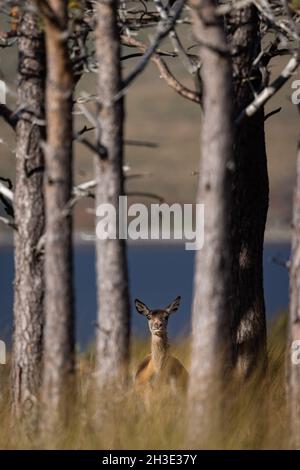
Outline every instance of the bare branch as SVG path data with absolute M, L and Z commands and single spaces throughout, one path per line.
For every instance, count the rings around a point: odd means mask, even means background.
M 123 94 L 127 88 L 138 75 L 143 71 L 162 40 L 168 35 L 173 28 L 180 15 L 185 4 L 185 0 L 176 0 L 171 9 L 170 10 L 167 20 L 162 20 L 158 25 L 156 33 L 154 37 L 150 46 L 148 47 L 143 56 L 136 66 L 124 81 L 123 84 L 123 89 L 121 93 Z M 118 99 L 118 97 L 115 98 Z
M 275 264 L 284 268 L 288 270 L 290 269 L 290 260 L 284 260 L 275 256 L 274 255 L 271 259 L 271 261 Z
M 289 39 L 293 39 L 299 42 L 299 35 L 295 31 L 293 25 L 292 27 L 280 16 L 278 20 L 272 11 L 269 3 L 265 0 L 252 0 L 252 2 L 260 12 L 262 16 L 275 30 Z
M 190 57 L 186 52 L 174 27 L 170 32 L 169 35 L 174 48 L 174 52 L 178 55 L 187 71 L 192 75 L 194 75 L 198 68 Z M 168 17 L 168 13 L 167 9 L 163 5 L 161 0 L 154 0 L 154 2 L 162 20 L 167 21 Z
M 1 222 L 6 225 L 14 229 L 15 230 L 17 230 L 17 227 L 15 223 L 11 220 L 4 217 L 0 216 L 0 222 Z
M 144 173 L 140 173 L 127 175 L 125 178 L 127 180 L 128 180 L 143 178 L 152 176 L 152 173 L 146 172 Z
M 263 89 L 247 107 L 240 114 L 236 120 L 236 124 L 239 125 L 242 123 L 245 118 L 253 116 L 258 110 L 262 107 L 277 93 L 296 71 L 299 65 L 299 61 L 300 59 L 298 54 L 295 54 L 289 61 L 279 76 L 274 80 L 272 84 Z
M 133 146 L 137 146 L 151 148 L 157 148 L 158 144 L 157 143 L 144 141 L 134 140 L 129 139 L 124 141 L 124 145 Z M 74 139 L 82 142 L 82 135 L 83 135 L 88 132 L 95 130 L 95 127 L 90 127 L 84 126 L 79 132 L 75 134 Z M 89 141 L 88 145 L 90 149 L 91 144 L 92 145 Z
M 265 115 L 265 116 L 264 120 L 266 121 L 273 116 L 279 113 L 282 109 L 282 107 L 279 107 Z
M 134 140 L 133 140 L 128 139 L 124 141 L 124 144 L 128 146 L 134 146 L 150 148 L 158 148 L 158 144 L 153 142 L 142 141 Z
M 4 120 L 7 124 L 8 124 L 15 130 L 18 120 L 18 118 L 16 114 L 9 108 L 4 104 L 0 104 L 0 115 Z
M 99 142 L 97 142 L 97 146 L 84 137 L 81 136 L 83 135 L 79 133 L 75 133 L 73 137 L 74 140 L 76 140 L 81 143 L 94 153 L 104 160 L 107 158 L 107 149 Z
M 180 83 L 171 73 L 166 64 L 158 53 L 153 53 L 151 57 L 152 62 L 157 66 L 159 70 L 162 77 L 170 87 L 183 97 L 189 100 L 199 104 L 201 103 L 201 96 L 197 93 L 187 88 Z M 121 37 L 122 44 L 131 47 L 135 47 L 144 52 L 147 50 L 147 46 L 142 42 L 134 38 L 123 35 Z
M 165 202 L 165 199 L 162 197 L 154 193 L 148 192 L 141 192 L 135 191 L 133 192 L 127 192 L 126 195 L 128 196 L 132 196 L 145 197 L 147 198 L 156 200 L 161 203 Z
M 0 182 L 0 194 L 4 196 L 6 198 L 11 202 L 13 202 L 14 194 L 13 196 L 13 191 Z
M 74 187 L 73 190 L 73 195 L 76 196 L 84 194 L 90 194 L 90 190 L 95 188 L 96 186 L 96 180 L 92 180 L 80 184 L 80 185 Z

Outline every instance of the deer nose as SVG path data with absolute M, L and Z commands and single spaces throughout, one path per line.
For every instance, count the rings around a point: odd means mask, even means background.
M 161 321 L 158 321 L 154 322 L 154 329 L 161 329 L 163 325 Z

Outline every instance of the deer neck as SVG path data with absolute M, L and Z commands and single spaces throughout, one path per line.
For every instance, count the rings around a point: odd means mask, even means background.
M 168 355 L 169 344 L 167 335 L 162 336 L 152 335 L 151 352 L 151 356 L 155 372 L 162 370 L 166 362 Z

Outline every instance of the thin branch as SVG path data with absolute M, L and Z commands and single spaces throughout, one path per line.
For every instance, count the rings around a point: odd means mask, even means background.
M 168 35 L 173 28 L 176 22 L 179 18 L 185 4 L 185 0 L 176 0 L 171 9 L 167 20 L 163 20 L 158 24 L 156 32 L 151 44 L 146 50 L 143 56 L 134 69 L 130 73 L 123 83 L 123 89 L 120 93 L 115 99 L 119 99 L 128 87 L 139 74 L 143 71 L 162 40 Z
M 172 74 L 168 68 L 166 64 L 158 54 L 154 53 L 151 57 L 151 60 L 158 68 L 162 77 L 170 87 L 183 97 L 189 100 L 199 104 L 201 103 L 201 96 L 197 93 L 187 88 L 180 83 Z M 123 35 L 121 37 L 122 44 L 131 47 L 135 47 L 143 52 L 147 50 L 147 46 L 142 42 L 134 38 Z
M 276 19 L 275 15 L 274 15 L 270 6 L 266 0 L 252 0 L 252 2 L 256 7 L 268 23 L 277 31 L 289 39 L 293 39 L 299 42 L 299 35 L 295 32 L 293 28 L 291 28 L 283 21 L 281 16 L 279 20 Z
M 4 217 L 0 216 L 0 222 L 1 222 L 7 226 L 8 226 L 14 229 L 15 230 L 17 230 L 17 227 L 15 223 L 11 220 Z
M 12 190 L 0 182 L 0 194 L 2 195 L 11 202 L 13 202 L 14 195 Z
M 273 263 L 286 269 L 289 270 L 290 266 L 290 260 L 286 260 L 286 261 L 279 258 L 275 256 L 274 255 L 271 259 L 271 260 Z
M 84 193 L 86 194 L 87 192 L 89 193 L 92 188 L 93 190 L 96 186 L 96 180 L 91 180 L 86 182 L 85 182 L 78 185 L 73 188 L 73 194 L 74 196 L 81 195 Z
M 279 76 L 274 80 L 272 84 L 263 89 L 255 98 L 239 115 L 236 120 L 236 124 L 239 125 L 243 122 L 245 118 L 252 116 L 270 100 L 284 85 L 296 71 L 299 65 L 299 55 L 295 54 L 289 61 Z
M 142 141 L 134 140 L 133 140 L 128 139 L 124 141 L 124 145 L 131 146 L 143 147 L 150 148 L 158 148 L 158 144 L 153 142 Z
M 79 185 L 73 188 L 72 197 L 67 204 L 64 209 L 62 215 L 66 217 L 70 215 L 73 208 L 77 203 L 78 202 L 84 198 L 95 198 L 95 194 L 90 190 L 96 188 L 96 182 L 97 181 L 93 180 L 92 181 L 86 182 Z
M 73 208 L 77 202 L 83 198 L 88 197 L 94 197 L 94 194 L 90 190 L 96 187 L 96 180 L 90 180 L 92 181 L 85 182 L 73 188 L 72 197 L 62 212 L 60 217 L 65 217 L 69 216 Z M 43 253 L 45 245 L 46 237 L 46 233 L 44 233 L 40 239 L 36 247 L 36 252 L 39 254 Z
M 95 127 L 89 127 L 89 128 L 86 126 L 85 126 L 75 135 L 80 136 L 81 136 L 88 132 L 95 130 Z
M 0 200 L 2 203 L 4 207 L 4 209 L 7 215 L 13 218 L 14 218 L 13 198 L 12 183 L 10 179 L 2 177 L 0 177 L 0 180 L 6 183 L 7 185 L 8 186 L 3 185 L 0 181 Z
M 75 133 L 73 137 L 73 139 L 81 143 L 94 153 L 98 155 L 101 159 L 106 160 L 108 155 L 106 147 L 104 146 L 99 142 L 98 141 L 97 145 L 94 144 L 84 137 L 81 136 L 83 135 L 79 133 Z
M 143 178 L 152 176 L 152 173 L 146 172 L 147 173 L 142 173 L 132 174 L 125 176 L 125 179 L 128 180 Z
M 143 56 L 143 53 L 141 52 L 135 52 L 137 53 L 128 54 L 121 57 L 121 61 L 123 61 L 134 58 Z M 159 55 L 163 57 L 169 57 L 174 58 L 179 57 L 177 56 L 179 55 L 174 52 L 165 52 L 160 50 L 156 52 Z M 130 37 L 129 35 L 128 37 Z
M 159 144 L 152 142 L 135 140 L 131 140 L 129 139 L 124 141 L 124 145 L 132 146 L 136 146 L 150 148 L 157 148 Z M 81 137 L 85 134 L 85 133 L 90 132 L 95 130 L 95 127 L 90 127 L 84 126 L 83 128 L 74 135 L 74 140 L 77 140 L 82 141 Z
M 180 58 L 183 65 L 190 74 L 193 75 L 196 73 L 198 67 L 194 63 L 186 52 L 176 31 L 174 27 L 169 34 L 171 41 L 173 45 L 174 51 Z M 168 11 L 163 5 L 161 0 L 154 0 L 155 5 L 158 12 L 162 20 L 167 21 L 168 19 Z
M 16 114 L 6 105 L 4 104 L 0 104 L 0 115 L 4 120 L 4 121 L 8 124 L 15 130 L 18 120 L 18 118 Z
M 270 118 L 275 115 L 279 113 L 282 109 L 281 107 L 278 108 L 272 111 L 265 115 L 265 119 L 264 117 L 265 122 Z
M 162 197 L 154 193 L 146 192 L 139 192 L 133 191 L 135 192 L 127 192 L 126 195 L 128 196 L 132 196 L 145 197 L 147 198 L 156 200 L 161 203 L 165 202 L 165 199 Z

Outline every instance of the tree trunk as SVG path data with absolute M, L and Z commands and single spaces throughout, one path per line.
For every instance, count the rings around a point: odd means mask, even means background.
M 209 445 L 209 439 L 215 432 L 216 428 L 220 429 L 220 418 L 224 381 L 231 357 L 230 312 L 228 301 L 230 297 L 230 270 L 231 264 L 229 244 L 229 213 L 231 209 L 231 177 L 230 173 L 233 163 L 233 128 L 232 109 L 233 97 L 231 64 L 222 19 L 217 17 L 215 13 L 216 2 L 212 0 L 193 0 L 191 4 L 195 36 L 200 48 L 200 56 L 202 64 L 201 72 L 204 94 L 204 115 L 202 127 L 202 153 L 197 202 L 205 204 L 205 245 L 196 255 L 192 320 L 192 353 L 189 395 L 189 437 L 192 443 L 198 446 Z
M 119 196 L 124 195 L 123 158 L 123 122 L 124 118 L 123 99 L 115 99 L 122 86 L 120 58 L 120 41 L 117 23 L 117 0 L 110 0 L 106 2 L 98 2 L 96 10 L 98 19 L 96 33 L 96 45 L 98 64 L 98 82 L 99 112 L 98 119 L 101 137 L 101 144 L 107 149 L 107 158 L 96 157 L 95 168 L 97 184 L 96 193 L 96 203 L 97 207 L 102 204 L 109 203 L 113 205 L 118 213 Z M 126 248 L 124 240 L 98 240 L 96 242 L 96 260 L 98 303 L 97 360 L 97 378 L 98 386 L 102 387 L 115 380 L 120 378 L 120 373 L 126 375 L 128 357 L 130 328 L 128 282 Z
M 44 104 L 45 66 L 44 35 L 39 26 L 39 19 L 33 13 L 24 13 L 19 23 L 18 105 L 23 107 L 16 128 L 17 147 L 16 152 L 16 186 L 14 198 L 14 212 L 17 229 L 14 233 L 15 253 L 14 312 L 14 325 L 12 363 L 12 388 L 13 408 L 15 415 L 19 418 L 28 418 L 36 424 L 37 396 L 41 380 L 42 339 L 44 317 L 43 312 L 44 282 L 43 277 L 43 258 L 37 250 L 38 243 L 44 232 L 43 164 L 43 156 L 41 148 L 41 142 L 44 137 Z
M 233 340 L 233 360 L 241 377 L 247 377 L 255 370 L 258 365 L 262 366 L 266 365 L 266 324 L 263 279 L 263 252 L 264 236 L 268 207 L 269 188 L 264 128 L 264 110 L 260 109 L 252 118 L 246 119 L 236 131 L 234 143 L 235 154 L 234 191 L 231 224 L 233 262 L 231 279 L 233 288 L 232 306 L 233 316 L 232 330 Z M 255 7 L 251 6 L 243 9 L 234 10 L 227 18 L 227 28 L 233 55 L 233 73 L 236 117 L 253 100 L 254 92 L 260 90 L 262 83 L 262 78 L 259 70 L 252 66 L 261 49 L 258 14 Z
M 73 81 L 71 64 L 69 56 L 67 38 L 65 33 L 68 29 L 68 16 L 67 3 L 63 0 L 49 0 L 49 4 L 56 16 L 57 21 L 49 19 L 47 15 L 44 16 L 46 36 L 47 64 L 47 97 L 46 104 L 47 126 L 47 143 L 45 147 L 46 176 L 45 187 L 46 217 L 45 268 L 45 313 L 44 368 L 42 396 L 45 419 L 49 426 L 57 422 L 58 415 L 65 403 L 64 397 L 68 391 L 74 372 L 74 322 L 72 277 L 73 273 L 72 258 L 72 220 L 67 205 L 71 198 L 72 184 L 72 143 L 73 139 L 72 114 Z
M 292 248 L 290 274 L 290 306 L 288 328 L 287 363 L 287 381 L 288 403 L 291 442 L 294 447 L 300 449 L 300 351 L 300 259 L 300 144 L 299 144 L 297 160 L 297 178 L 294 196 L 293 222 L 292 243 Z

